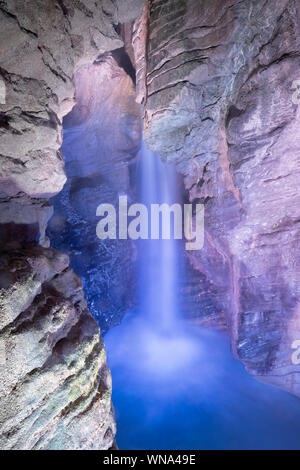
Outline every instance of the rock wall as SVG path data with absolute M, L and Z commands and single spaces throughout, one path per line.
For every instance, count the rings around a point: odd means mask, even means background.
M 133 40 L 136 55 L 138 100 L 144 105 L 144 136 L 149 146 L 166 158 L 174 161 L 185 178 L 185 184 L 191 201 L 205 203 L 205 245 L 203 250 L 190 254 L 190 262 L 210 283 L 220 311 L 226 315 L 234 353 L 254 376 L 277 385 L 300 396 L 300 367 L 292 362 L 293 342 L 300 339 L 299 218 L 300 213 L 299 178 L 300 138 L 297 132 L 300 122 L 300 112 L 293 88 L 295 80 L 299 80 L 300 51 L 300 13 L 298 1 L 292 0 L 243 1 L 233 0 L 150 0 L 145 6 L 142 19 L 135 24 Z M 210 292 L 199 284 L 201 294 L 210 296 Z M 204 304 L 199 312 L 199 320 L 206 314 Z
M 94 61 L 101 55 L 124 45 L 117 32 L 119 23 L 130 23 L 139 16 L 143 4 L 143 0 L 104 0 L 100 2 L 88 0 L 8 0 L 0 0 L 0 240 L 1 244 L 0 263 L 0 368 L 0 447 L 7 449 L 108 449 L 114 441 L 115 426 L 112 412 L 110 374 L 106 365 L 105 353 L 99 331 L 87 308 L 83 295 L 81 282 L 69 267 L 68 257 L 49 248 L 49 241 L 45 234 L 47 224 L 52 214 L 49 198 L 57 194 L 66 182 L 63 157 L 60 150 L 62 142 L 62 119 L 74 106 L 74 73 Z
M 0 298 L 1 320 L 0 343 L 1 356 L 0 361 L 1 374 L 0 385 L 1 406 L 0 417 L 1 426 L 0 441 L 0 449 L 106 449 L 112 446 L 116 429 L 111 402 L 111 379 L 110 372 L 106 364 L 106 355 L 96 322 L 91 316 L 84 298 L 81 281 L 68 266 L 68 256 L 49 248 L 34 247 L 19 251 L 15 250 L 2 254 L 0 262 Z
M 0 79 L 2 93 L 0 107 L 1 157 L 0 180 L 1 185 L 0 204 L 3 197 L 19 197 L 20 193 L 24 193 L 32 198 L 48 198 L 58 193 L 66 182 L 63 158 L 60 151 L 62 140 L 62 119 L 73 107 L 75 90 L 73 80 L 74 73 L 83 66 L 92 63 L 101 53 L 122 47 L 123 43 L 115 30 L 116 24 L 135 19 L 140 12 L 142 1 L 105 1 L 101 2 L 64 0 L 54 1 L 33 0 L 25 3 L 19 0 L 0 1 L 0 20 L 1 24 L 0 37 L 1 46 L 0 57 Z

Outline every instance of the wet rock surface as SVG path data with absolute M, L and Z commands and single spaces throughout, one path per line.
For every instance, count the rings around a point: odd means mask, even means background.
M 118 23 L 133 22 L 141 12 L 143 1 L 106 1 L 100 2 L 64 0 L 2 1 L 0 4 L 0 241 L 1 245 L 0 304 L 1 330 L 0 334 L 1 366 L 0 420 L 1 426 L 0 447 L 7 449 L 107 449 L 113 444 L 115 432 L 114 418 L 111 411 L 110 376 L 98 327 L 88 310 L 82 289 L 81 281 L 69 267 L 68 257 L 50 249 L 46 229 L 53 212 L 49 199 L 61 191 L 66 181 L 64 158 L 60 150 L 62 142 L 62 118 L 74 107 L 74 74 L 83 67 L 93 63 L 99 56 L 124 46 L 117 30 Z M 74 200 L 79 195 L 81 182 L 73 185 Z
M 134 19 L 138 16 L 142 2 L 111 2 L 74 2 L 69 0 L 59 1 L 33 1 L 25 2 L 15 1 L 1 1 L 0 10 L 1 32 L 0 74 L 5 86 L 6 96 L 5 103 L 0 106 L 1 116 L 1 191 L 6 191 L 10 196 L 22 191 L 29 195 L 37 197 L 41 196 L 48 197 L 60 191 L 66 181 L 63 166 L 63 160 L 59 152 L 62 140 L 61 118 L 74 106 L 74 89 L 73 78 L 74 72 L 83 66 L 92 63 L 101 53 L 122 47 L 123 43 L 113 26 L 129 18 Z
M 179 171 L 183 173 L 191 201 L 205 204 L 205 245 L 203 250 L 190 254 L 192 265 L 208 279 L 217 295 L 220 308 L 226 316 L 234 353 L 256 377 L 278 385 L 295 394 L 300 395 L 299 365 L 292 363 L 292 343 L 300 338 L 299 313 L 299 155 L 300 141 L 297 131 L 299 124 L 299 109 L 293 98 L 292 86 L 299 77 L 299 4 L 293 0 L 240 2 L 235 0 L 220 1 L 168 0 L 162 2 L 154 0 L 145 7 L 142 20 L 136 23 L 133 42 L 136 56 L 139 101 L 144 103 L 144 135 L 149 146 L 177 164 Z M 199 318 L 205 315 L 205 308 L 199 311 Z
M 52 199 L 56 215 L 50 221 L 47 233 L 54 247 L 69 254 L 71 258 L 71 265 L 84 282 L 85 290 L 90 310 L 104 332 L 110 327 L 119 323 L 124 314 L 132 305 L 135 299 L 135 266 L 136 250 L 131 240 L 99 240 L 96 233 L 96 228 L 100 218 L 96 216 L 97 207 L 101 204 L 112 204 L 117 210 L 119 195 L 127 195 L 129 205 L 135 200 L 136 160 L 140 142 L 139 110 L 135 100 L 135 90 L 132 80 L 125 70 L 121 68 L 111 54 L 103 55 L 94 65 L 84 67 L 75 75 L 76 95 L 77 104 L 64 120 L 64 140 L 62 150 L 65 156 L 65 167 L 68 180 L 62 192 Z

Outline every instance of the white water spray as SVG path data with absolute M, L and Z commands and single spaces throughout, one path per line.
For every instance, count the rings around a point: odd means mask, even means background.
M 144 315 L 147 315 L 151 322 L 155 324 L 155 328 L 170 334 L 178 317 L 178 306 L 176 302 L 176 293 L 178 285 L 179 263 L 179 242 L 171 236 L 169 240 L 144 240 L 139 242 L 139 293 L 141 309 Z M 139 179 L 141 183 L 140 196 L 143 204 L 147 206 L 149 213 L 151 204 L 171 204 L 180 202 L 176 192 L 177 184 L 177 177 L 175 169 L 169 164 L 162 162 L 157 155 L 148 150 L 144 144 L 142 144 L 140 155 L 139 168 Z
M 171 373 L 180 366 L 186 364 L 193 354 L 193 342 L 184 336 L 180 319 L 179 293 L 180 287 L 180 277 L 182 265 L 181 253 L 183 249 L 182 240 L 175 240 L 172 233 L 170 239 L 165 240 L 160 236 L 160 240 L 139 240 L 138 244 L 139 254 L 138 287 L 140 329 L 139 333 L 140 341 L 140 349 L 139 353 L 143 358 L 143 367 L 158 375 Z M 148 208 L 149 214 L 151 204 L 166 204 L 170 205 L 181 202 L 178 190 L 179 182 L 177 173 L 173 165 L 161 161 L 157 155 L 147 149 L 143 142 L 141 146 L 139 164 L 140 198 L 142 203 Z M 171 227 L 175 225 L 171 223 Z

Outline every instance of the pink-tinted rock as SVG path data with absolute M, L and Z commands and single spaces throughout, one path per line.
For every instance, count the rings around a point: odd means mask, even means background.
M 76 96 L 77 103 L 64 122 L 65 128 L 63 149 L 68 180 L 62 192 L 52 200 L 55 208 L 55 213 L 49 224 L 48 234 L 54 247 L 70 254 L 72 266 L 84 281 L 88 304 L 92 313 L 103 331 L 119 323 L 125 312 L 131 308 L 135 298 L 135 251 L 132 240 L 99 240 L 96 234 L 96 226 L 100 219 L 96 215 L 97 207 L 102 203 L 111 203 L 117 208 L 120 194 L 127 194 L 128 200 L 133 202 L 136 170 L 136 158 L 140 143 L 140 131 L 139 108 L 135 100 L 135 88 L 132 80 L 111 54 L 105 54 L 94 64 L 83 68 L 75 74 Z M 119 56 L 125 60 L 126 56 L 124 49 Z
M 232 349 L 253 375 L 300 395 L 299 366 L 292 360 L 294 339 L 300 339 L 299 318 L 299 212 L 300 208 L 299 189 L 299 108 L 293 101 L 292 83 L 299 78 L 299 3 L 293 0 L 240 2 L 236 0 L 195 1 L 151 1 L 150 20 L 142 26 L 143 34 L 149 37 L 148 47 L 142 55 L 137 48 L 137 68 L 146 70 L 146 87 L 141 76 L 137 89 L 144 90 L 144 95 L 145 137 L 149 146 L 177 164 L 179 171 L 183 173 L 191 201 L 205 202 L 205 249 L 190 255 L 192 263 L 211 283 L 219 301 L 220 311 L 225 312 L 232 341 Z

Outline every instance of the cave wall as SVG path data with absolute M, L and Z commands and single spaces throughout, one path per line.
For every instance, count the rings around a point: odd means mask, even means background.
M 299 79 L 300 14 L 298 1 L 292 0 L 243 1 L 231 0 L 150 0 L 145 6 L 142 18 L 134 24 L 133 44 L 136 56 L 138 101 L 143 103 L 144 136 L 148 146 L 176 164 L 179 171 L 184 175 L 190 201 L 205 203 L 205 244 L 203 250 L 189 254 L 191 265 L 209 281 L 220 312 L 225 314 L 234 353 L 245 365 L 248 371 L 258 378 L 277 385 L 300 396 L 299 365 L 292 363 L 293 342 L 300 339 L 299 258 L 299 200 L 300 112 L 292 90 L 294 81 Z M 198 311 L 199 323 L 206 314 L 204 303 Z M 200 294 L 211 296 L 206 287 L 199 284 Z
M 47 233 L 51 241 L 52 246 L 70 255 L 71 264 L 76 273 L 83 279 L 88 304 L 91 312 L 99 324 L 103 333 L 109 328 L 119 323 L 124 314 L 133 305 L 135 298 L 135 267 L 136 250 L 131 240 L 98 240 L 95 229 L 100 218 L 95 215 L 100 203 L 109 203 L 117 208 L 119 195 L 126 194 L 129 202 L 135 201 L 136 159 L 140 144 L 140 131 L 139 108 L 135 100 L 135 89 L 133 81 L 124 68 L 119 66 L 118 62 L 126 64 L 127 57 L 124 49 L 118 50 L 117 61 L 112 53 L 101 55 L 94 64 L 82 68 L 75 74 L 76 104 L 70 113 L 64 118 L 64 135 L 62 149 L 64 156 L 67 181 L 62 191 L 52 200 L 55 215 L 49 222 Z
M 2 253 L 0 263 L 1 354 L 0 367 L 1 371 L 0 390 L 1 403 L 0 420 L 1 424 L 0 449 L 106 449 L 112 446 L 116 430 L 111 401 L 111 375 L 106 363 L 106 357 L 103 343 L 98 328 L 87 307 L 82 288 L 82 282 L 69 267 L 68 256 L 50 248 L 33 247 Z
M 123 42 L 117 32 L 118 23 L 130 23 L 139 16 L 143 2 L 139 0 L 90 1 L 55 0 L 1 0 L 0 5 L 0 239 L 1 244 L 0 263 L 0 369 L 0 445 L 2 449 L 108 449 L 114 444 L 115 424 L 112 410 L 110 374 L 99 330 L 86 305 L 80 280 L 70 268 L 68 256 L 49 248 L 49 240 L 45 234 L 46 226 L 53 212 L 49 199 L 62 189 L 66 181 L 63 156 L 60 150 L 62 142 L 62 119 L 74 106 L 74 74 L 83 67 L 94 62 L 100 55 L 123 46 Z
M 22 198 L 24 194 L 34 199 L 35 204 L 44 206 L 40 199 L 46 199 L 58 193 L 66 182 L 63 157 L 60 151 L 62 140 L 62 118 L 71 110 L 75 103 L 74 98 L 75 89 L 73 79 L 74 73 L 82 67 L 93 62 L 101 53 L 122 47 L 123 43 L 115 29 L 117 24 L 126 21 L 131 21 L 139 15 L 143 1 L 134 1 L 74 2 L 69 0 L 59 1 L 43 1 L 35 0 L 27 2 L 15 1 L 1 1 L 0 19 L 1 23 L 0 77 L 3 90 L 0 107 L 1 155 L 0 181 L 1 185 L 1 203 L 14 196 L 16 202 L 25 205 Z
M 205 245 L 203 250 L 189 255 L 193 278 L 204 300 L 194 321 L 221 324 L 225 314 L 234 352 L 254 376 L 300 395 L 299 367 L 291 362 L 292 342 L 300 338 L 299 271 L 299 135 L 299 109 L 293 98 L 292 84 L 299 79 L 299 6 L 295 0 L 202 0 L 148 0 L 141 20 L 122 34 L 133 41 L 137 71 L 137 100 L 143 103 L 144 135 L 149 146 L 166 158 L 174 161 L 184 177 L 190 200 L 205 203 Z M 53 211 L 49 199 L 61 191 L 67 179 L 61 150 L 62 138 L 62 119 L 74 105 L 74 75 L 107 52 L 123 47 L 116 24 L 132 22 L 139 16 L 143 2 L 139 0 L 90 1 L 52 0 L 1 0 L 0 5 L 0 231 L 0 310 L 1 316 L 0 339 L 0 446 L 7 449 L 110 448 L 114 441 L 115 425 L 112 409 L 110 375 L 99 330 L 86 305 L 81 282 L 69 266 L 68 256 L 50 248 L 45 230 Z M 114 186 L 114 174 L 96 167 L 91 159 L 88 174 L 72 174 L 73 191 L 68 185 L 60 203 L 72 195 L 78 220 L 82 223 L 80 200 L 85 189 L 82 179 L 91 187 L 94 173 L 102 175 Z M 121 152 L 127 161 L 135 151 L 135 138 L 133 134 Z M 123 191 L 128 189 L 128 168 L 121 169 L 116 151 L 115 167 L 123 176 Z M 83 108 L 77 108 L 81 124 L 87 125 L 90 116 L 84 116 Z M 212 318 L 210 299 L 212 295 L 218 318 Z M 74 171 L 72 157 L 67 164 L 67 171 Z

